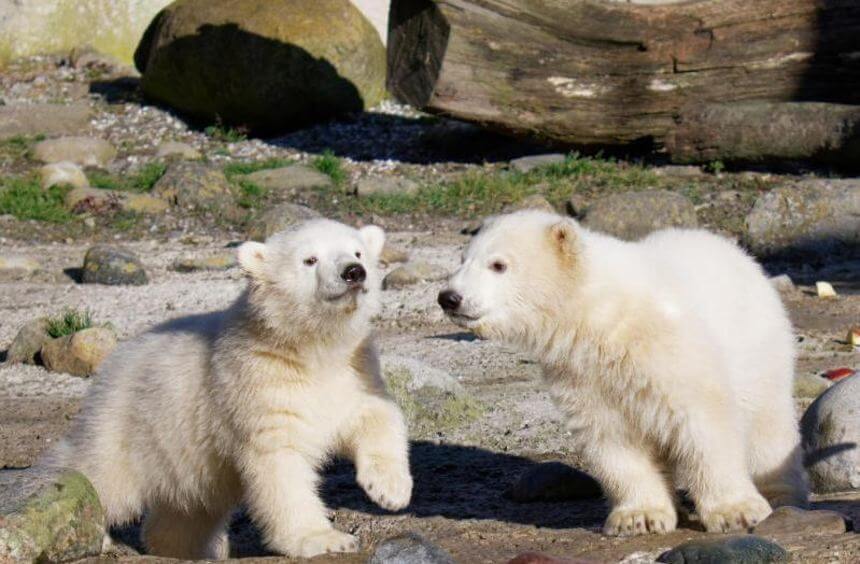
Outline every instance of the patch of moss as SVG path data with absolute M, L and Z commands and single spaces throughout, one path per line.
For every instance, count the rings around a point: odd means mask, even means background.
M 459 395 L 430 387 L 426 387 L 413 392 L 409 387 L 412 381 L 412 374 L 406 369 L 396 369 L 386 372 L 386 386 L 389 393 L 401 409 L 412 431 L 418 434 L 429 434 L 450 431 L 461 427 L 479 418 L 485 411 L 485 406 L 477 400 L 467 395 Z
M 6 177 L 8 178 L 0 178 L 0 214 L 10 214 L 21 220 L 33 220 L 57 223 L 64 223 L 70 221 L 73 216 L 64 208 L 64 200 L 67 193 L 72 189 L 68 186 L 54 186 L 46 190 L 42 189 L 37 179 L 33 178 Z

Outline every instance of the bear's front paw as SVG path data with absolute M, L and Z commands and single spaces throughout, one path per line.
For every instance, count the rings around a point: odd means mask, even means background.
M 296 556 L 308 558 L 321 554 L 330 553 L 358 552 L 359 548 L 358 540 L 354 536 L 338 531 L 334 529 L 330 529 L 306 535 L 300 539 Z
M 395 511 L 405 508 L 410 502 L 413 484 L 412 478 L 406 464 L 378 462 L 359 467 L 356 480 L 369 497 L 378 505 L 388 510 Z
M 758 495 L 734 502 L 718 504 L 709 509 L 701 511 L 700 517 L 705 527 L 708 532 L 726 532 L 750 529 L 766 518 L 772 511 L 771 507 L 763 497 Z
M 677 522 L 677 516 L 674 508 L 650 507 L 652 508 L 617 508 L 612 510 L 605 523 L 603 529 L 604 534 L 610 536 L 630 536 L 650 534 L 666 533 L 675 530 Z

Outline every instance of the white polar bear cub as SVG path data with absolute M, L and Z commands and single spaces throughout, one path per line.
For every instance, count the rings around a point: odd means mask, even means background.
M 358 482 L 374 502 L 392 511 L 406 507 L 413 487 L 408 462 L 407 428 L 398 406 L 386 395 L 370 333 L 370 320 L 381 304 L 378 260 L 385 238 L 381 229 L 371 226 L 356 230 L 334 221 L 316 220 L 271 237 L 266 243 L 244 243 L 237 256 L 249 280 L 247 289 L 228 310 L 179 319 L 155 328 L 121 347 L 106 361 L 68 439 L 47 461 L 79 468 L 93 481 L 112 524 L 126 522 L 146 511 L 143 532 L 145 546 L 152 554 L 191 559 L 228 557 L 226 528 L 232 509 L 243 501 L 270 549 L 289 555 L 306 557 L 321 553 L 358 550 L 356 538 L 332 528 L 317 490 L 317 469 L 333 452 L 350 456 L 356 465 Z
M 612 508 L 603 530 L 611 536 L 671 531 L 676 527 L 675 485 L 687 489 L 708 532 L 749 528 L 772 512 L 766 497 L 774 504 L 804 504 L 807 495 L 792 397 L 794 338 L 786 312 L 760 267 L 734 244 L 704 231 L 664 230 L 632 243 L 589 231 L 568 218 L 528 210 L 489 220 L 465 252 L 463 263 L 438 300 L 452 321 L 486 338 L 496 338 L 538 356 L 554 399 L 569 419 L 569 427 L 589 469 L 601 483 Z

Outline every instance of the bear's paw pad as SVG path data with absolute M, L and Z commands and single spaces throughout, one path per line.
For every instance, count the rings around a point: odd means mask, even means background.
M 319 554 L 355 552 L 359 551 L 359 543 L 356 537 L 333 529 L 308 535 L 301 539 L 299 546 L 299 552 L 298 556 L 305 558 L 309 558 Z
M 649 534 L 661 534 L 675 530 L 677 522 L 677 516 L 673 507 L 650 507 L 646 508 L 617 508 L 612 511 L 605 522 L 603 530 L 604 534 L 610 536 L 633 536 Z

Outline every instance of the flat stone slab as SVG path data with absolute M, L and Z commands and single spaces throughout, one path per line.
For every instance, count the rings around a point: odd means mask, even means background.
M 72 104 L 68 105 L 54 104 L 15 104 L 6 106 L 0 106 L 0 139 L 18 136 L 53 135 L 66 135 L 78 133 L 88 127 L 90 118 L 90 108 L 85 104 Z

